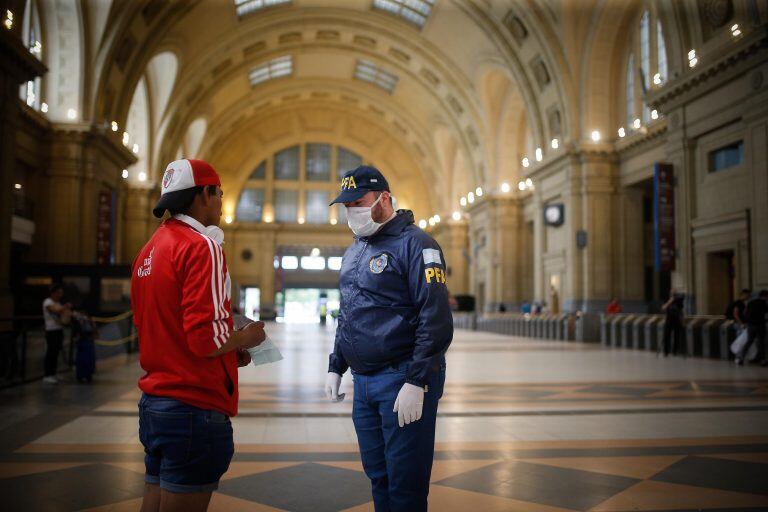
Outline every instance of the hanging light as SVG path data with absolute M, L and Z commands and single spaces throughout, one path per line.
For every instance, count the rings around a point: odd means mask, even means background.
M 23 188 L 21 184 L 20 183 L 16 183 L 14 186 L 15 189 L 17 190 L 21 190 Z
M 533 183 L 531 178 L 527 178 L 525 181 L 525 184 L 527 188 L 533 188 Z
M 14 16 L 12 11 L 10 10 L 6 10 L 6 18 L 4 22 L 5 27 L 10 30 L 11 28 L 12 30 Z
M 435 218 L 430 218 L 428 222 L 430 226 L 434 226 L 436 222 L 434 219 Z
M 299 224 L 303 225 L 305 222 L 305 218 L 303 217 L 299 217 L 298 220 L 298 224 Z
M 461 220 L 461 213 L 458 211 L 454 211 L 452 215 L 452 217 L 454 221 L 458 221 Z
M 554 149 L 558 149 L 559 147 L 559 141 L 557 138 L 553 138 L 551 141 L 551 148 Z
M 477 187 L 475 191 L 475 195 L 478 197 L 482 197 L 483 193 L 483 189 L 481 187 Z
M 543 157 L 543 153 L 541 148 L 536 148 L 535 153 L 535 157 L 537 162 L 538 162 L 542 161 Z
M 423 219 L 422 218 L 419 222 L 419 226 L 421 229 L 425 229 L 427 226 L 427 221 Z
M 595 142 L 596 142 L 600 141 L 601 137 L 601 135 L 599 131 L 597 130 L 595 130 L 591 132 L 591 139 Z
M 618 134 L 619 138 L 621 138 L 625 137 L 626 133 L 624 127 L 620 127 L 618 130 Z
M 43 113 L 47 113 L 49 109 L 49 107 L 47 103 L 43 102 L 41 105 L 41 110 Z
M 228 224 L 231 224 L 233 221 L 233 217 L 231 215 L 227 215 L 225 218 L 225 222 Z
M 127 169 L 123 169 L 122 172 L 122 177 L 123 179 L 127 179 L 129 177 L 129 173 Z
M 140 182 L 144 182 L 147 180 L 147 176 L 145 172 L 140 172 L 138 175 L 138 179 Z
M 127 147 L 130 141 L 130 136 L 128 132 L 123 132 L 122 141 L 123 145 Z
M 436 214 L 434 217 L 436 223 L 440 223 L 441 222 L 441 218 L 440 215 Z
M 134 154 L 138 154 L 139 152 L 139 145 L 136 143 L 134 143 L 132 149 L 132 150 Z
M 67 115 L 68 119 L 72 120 L 76 119 L 77 115 L 77 111 L 74 109 L 70 108 L 69 110 L 68 108 Z
M 469 192 L 467 196 L 467 200 L 469 204 L 470 204 L 474 203 L 475 197 L 473 193 L 471 192 Z
M 653 120 L 657 120 L 659 117 L 658 111 L 655 109 L 651 111 L 651 117 Z
M 312 249 L 310 255 L 313 257 L 318 257 L 321 253 L 320 249 L 316 247 Z
M 523 157 L 522 162 L 522 164 L 524 168 L 528 168 L 530 164 L 530 162 L 528 158 L 527 157 Z
M 118 123 L 116 121 L 112 121 L 111 124 L 111 129 L 113 132 L 117 132 L 119 129 Z
M 460 204 L 463 208 L 464 207 L 467 205 L 467 198 L 465 197 L 461 197 L 460 200 Z
M 641 126 L 641 120 L 638 118 L 636 118 L 633 122 L 633 128 L 636 130 L 640 128 Z
M 505 182 L 501 184 L 501 189 L 503 193 L 507 193 L 510 191 L 510 187 L 509 183 Z
M 739 27 L 739 24 L 733 24 L 731 28 L 732 36 L 734 37 L 738 37 L 742 33 Z
M 661 85 L 662 81 L 660 73 L 656 73 L 653 77 L 653 81 L 654 85 Z
M 526 187 L 525 181 L 520 181 L 518 184 L 518 190 L 521 191 L 525 191 Z
M 330 224 L 333 225 L 337 225 L 338 221 L 337 219 L 333 218 L 331 219 L 330 220 Z

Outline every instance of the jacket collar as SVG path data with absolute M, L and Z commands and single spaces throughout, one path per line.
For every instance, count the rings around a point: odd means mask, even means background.
M 188 225 L 197 231 L 204 234 L 206 233 L 205 227 L 198 221 L 192 217 L 184 214 L 178 214 L 173 216 L 173 218 Z

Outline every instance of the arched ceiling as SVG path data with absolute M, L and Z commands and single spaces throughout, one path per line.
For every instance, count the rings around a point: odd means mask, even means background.
M 175 157 L 193 122 L 204 118 L 208 124 L 200 151 L 233 141 L 243 125 L 270 121 L 263 111 L 294 109 L 298 105 L 314 111 L 331 106 L 344 112 L 346 126 L 367 121 L 387 135 L 410 163 L 407 172 L 420 176 L 412 182 L 429 190 L 430 207 L 442 214 L 456 208 L 460 196 L 477 186 L 494 187 L 502 175 L 496 164 L 502 142 L 495 134 L 501 116 L 526 119 L 541 141 L 546 136 L 530 78 L 518 75 L 508 62 L 516 57 L 500 21 L 492 18 L 483 2 L 438 0 L 423 29 L 372 7 L 372 0 L 293 0 L 290 5 L 263 9 L 239 19 L 230 0 L 206 1 L 182 0 L 153 7 L 153 2 L 114 6 L 115 28 L 103 38 L 113 41 L 105 65 L 95 103 L 98 115 L 123 119 L 130 103 L 125 94 L 149 71 L 152 90 L 162 90 L 158 76 L 173 84 L 166 109 L 155 113 L 153 137 L 159 141 L 154 146 L 149 180 L 156 180 L 164 162 Z M 293 58 L 293 75 L 252 87 L 247 76 L 254 67 L 286 54 Z M 392 94 L 353 78 L 356 62 L 365 58 L 399 78 Z M 515 102 L 500 97 L 488 103 L 477 89 L 478 76 L 491 65 L 505 70 L 507 80 L 500 94 L 515 95 Z M 514 114 L 487 111 L 490 105 L 511 105 L 521 111 Z M 523 149 L 510 140 L 502 153 L 516 157 Z M 175 76 L 158 65 L 164 61 L 179 67 Z M 153 59 L 157 54 L 174 54 L 176 59 Z M 439 149 L 436 135 L 439 127 L 444 142 Z M 448 147 L 454 154 L 442 154 Z M 494 139 L 490 147 L 483 141 Z

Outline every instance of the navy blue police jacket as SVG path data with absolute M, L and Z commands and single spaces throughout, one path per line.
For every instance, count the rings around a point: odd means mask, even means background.
M 432 372 L 438 369 L 453 338 L 453 323 L 446 284 L 445 261 L 439 245 L 428 235 L 414 224 L 412 211 L 399 210 L 396 216 L 370 237 L 357 237 L 343 257 L 340 278 L 341 303 L 334 348 L 329 360 L 329 371 L 342 374 L 350 367 L 357 373 L 370 374 L 389 366 L 407 361 L 406 382 L 421 387 L 428 383 Z

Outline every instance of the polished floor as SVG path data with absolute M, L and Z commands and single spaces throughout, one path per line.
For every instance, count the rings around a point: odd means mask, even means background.
M 440 406 L 430 501 L 431 511 L 625 511 L 768 510 L 768 369 L 735 366 L 719 361 L 695 359 L 658 359 L 655 354 L 564 342 L 551 342 L 458 330 L 448 356 L 446 392 Z M 348 374 L 341 385 L 349 398 L 341 404 L 326 403 L 321 391 L 333 335 L 331 326 L 271 324 L 267 329 L 286 358 L 277 364 L 241 369 L 241 414 L 233 420 L 237 454 L 210 506 L 212 511 L 373 511 L 368 484 L 360 463 L 351 418 L 351 380 Z M 102 363 L 92 386 L 75 384 L 72 376 L 56 387 L 33 384 L 0 392 L 0 509 L 12 511 L 138 511 L 143 484 L 142 450 L 138 440 L 136 406 L 139 395 L 134 383 L 141 372 L 135 358 L 120 357 Z

